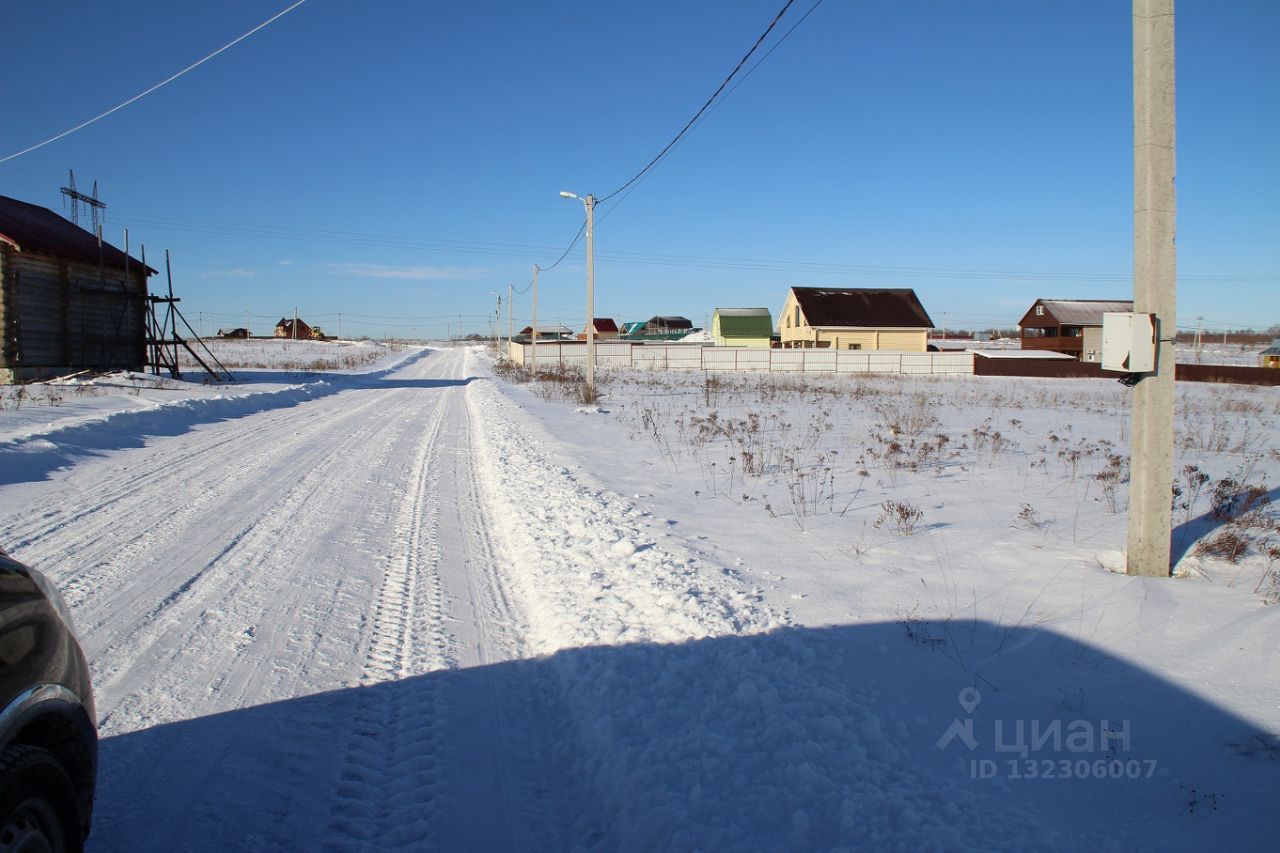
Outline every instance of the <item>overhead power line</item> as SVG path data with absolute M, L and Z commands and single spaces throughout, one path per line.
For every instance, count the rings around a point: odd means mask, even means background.
M 547 267 L 539 267 L 540 271 L 545 272 L 552 270 L 560 264 L 569 254 L 585 232 L 586 224 L 585 218 L 583 222 L 574 238 L 555 262 Z
M 307 0 L 298 0 L 294 3 L 247 32 L 157 84 L 100 114 L 48 139 L 0 159 L 1 164 L 66 137 L 130 105 L 182 76 L 264 28 L 303 4 Z
M 701 119 L 697 119 L 689 130 L 696 129 L 713 112 L 730 97 L 745 80 L 768 59 L 813 12 L 822 4 L 823 0 L 817 0 L 746 72 L 741 75 L 727 91 L 706 112 Z M 634 182 L 631 188 L 599 216 L 596 221 L 597 229 L 639 185 L 642 180 Z M 676 144 L 670 146 L 671 150 L 678 146 L 680 139 Z
M 640 171 L 620 187 L 598 199 L 597 204 L 605 202 L 625 190 L 656 166 L 692 127 L 733 79 L 793 4 L 794 0 L 788 0 L 765 30 L 720 85 L 672 140 Z

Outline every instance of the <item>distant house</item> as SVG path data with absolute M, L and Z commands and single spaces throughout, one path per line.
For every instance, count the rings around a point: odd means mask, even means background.
M 1272 345 L 1267 349 L 1263 350 L 1259 355 L 1259 367 L 1280 368 L 1280 337 L 1272 340 Z
M 1102 316 L 1106 312 L 1133 312 L 1133 302 L 1122 300 L 1088 300 L 1038 299 L 1019 322 L 1021 333 L 1021 348 L 1025 350 L 1049 350 L 1069 355 L 1086 362 L 1101 362 Z
M 693 331 L 693 325 L 691 321 L 681 316 L 656 316 L 649 319 L 645 324 L 645 331 L 652 334 L 671 333 L 682 332 L 686 334 Z
M 147 365 L 147 278 L 156 271 L 51 210 L 0 195 L 0 382 L 19 382 L 82 371 L 141 370 Z
M 598 340 L 604 340 L 617 339 L 619 336 L 619 329 L 615 321 L 609 318 L 594 318 L 595 338 Z M 579 340 L 586 340 L 588 330 L 584 328 L 583 332 L 578 335 Z
M 246 339 L 250 337 L 249 329 L 245 328 L 235 328 L 226 330 L 220 328 L 217 333 L 217 337 L 225 339 Z
M 785 302 L 779 327 L 781 346 L 788 348 L 804 348 L 808 347 L 864 350 L 927 351 L 928 335 L 934 324 L 912 289 L 821 288 L 791 287 Z
M 570 328 L 562 325 L 548 325 L 538 324 L 537 341 L 558 341 L 572 338 L 574 334 Z M 516 342 L 530 343 L 533 330 L 531 326 L 526 326 L 515 337 Z
M 713 314 L 711 326 L 711 337 L 717 346 L 739 346 L 770 347 L 773 331 L 773 323 L 770 311 L 766 308 L 716 308 Z
M 313 328 L 302 320 L 282 318 L 276 325 L 274 332 L 274 337 L 296 340 L 310 340 L 313 336 Z
M 646 341 L 667 341 L 680 339 L 697 330 L 689 319 L 679 316 L 655 316 L 642 323 L 625 323 L 622 330 L 621 337 L 631 340 Z

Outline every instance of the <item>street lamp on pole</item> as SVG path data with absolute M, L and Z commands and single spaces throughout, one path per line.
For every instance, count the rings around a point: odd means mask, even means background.
M 500 322 L 501 304 L 502 298 L 500 294 L 491 290 L 489 294 L 495 296 L 496 301 L 495 314 L 495 318 L 490 324 L 492 342 L 496 352 L 498 348 L 497 344 L 498 328 L 498 323 Z
M 584 402 L 593 404 L 595 397 L 594 368 L 595 364 L 594 351 L 595 336 L 594 319 L 594 275 L 593 252 L 593 213 L 596 200 L 593 195 L 581 196 L 562 190 L 559 195 L 564 198 L 581 200 L 584 206 L 586 215 L 585 235 L 586 239 L 587 295 L 586 310 L 587 315 L 586 344 L 586 384 Z

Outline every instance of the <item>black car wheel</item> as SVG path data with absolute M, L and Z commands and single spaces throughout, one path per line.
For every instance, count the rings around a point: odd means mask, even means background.
M 7 748 L 0 756 L 0 853 L 75 853 L 83 848 L 73 788 L 67 774 L 53 754 L 41 748 L 19 745 Z

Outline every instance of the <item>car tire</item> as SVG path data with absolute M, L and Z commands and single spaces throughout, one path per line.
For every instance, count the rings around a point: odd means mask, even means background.
M 60 853 L 81 853 L 83 841 L 72 783 L 57 758 L 47 750 L 27 745 L 12 745 L 0 753 L 0 852 L 50 850 Z

